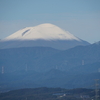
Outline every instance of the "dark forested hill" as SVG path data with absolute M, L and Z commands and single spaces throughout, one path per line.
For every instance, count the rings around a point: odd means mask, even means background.
M 10 91 L 5 93 L 0 93 L 0 100 L 84 100 L 82 99 L 90 100 L 95 98 L 95 93 L 94 89 L 87 89 L 83 88 L 75 89 L 67 90 L 69 89 L 55 88 L 49 88 L 43 87 L 41 88 L 37 88 L 31 89 L 33 88 L 27 89 L 23 89 Z M 97 99 L 99 100 L 99 98 Z

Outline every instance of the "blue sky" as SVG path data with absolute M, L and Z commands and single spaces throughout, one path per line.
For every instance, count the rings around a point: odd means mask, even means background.
M 100 41 L 100 0 L 0 0 L 0 39 L 2 39 L 12 34 L 20 29 L 27 27 L 34 26 L 45 23 L 49 23 L 54 24 L 69 32 L 78 37 L 91 43 L 95 43 L 94 42 Z

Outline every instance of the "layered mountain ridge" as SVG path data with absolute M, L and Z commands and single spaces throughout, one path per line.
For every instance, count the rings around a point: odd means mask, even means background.
M 0 87 L 1 85 L 0 91 L 4 90 L 25 88 L 42 87 L 53 87 L 72 88 L 86 87 L 90 88 L 87 86 L 92 86 L 94 83 L 94 79 L 100 79 L 100 42 L 86 46 L 79 46 L 66 50 L 59 50 L 48 47 L 26 47 L 16 48 L 4 49 L 0 49 L 0 78 L 1 76 Z

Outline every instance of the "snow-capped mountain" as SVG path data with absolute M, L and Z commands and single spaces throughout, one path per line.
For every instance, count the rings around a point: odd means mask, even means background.
M 89 44 L 89 43 L 78 38 L 73 35 L 67 31 L 65 31 L 57 26 L 53 25 L 54 24 L 44 23 L 46 24 L 42 24 L 34 27 L 28 27 L 20 30 L 16 32 L 2 40 L 1 41 L 1 46 L 0 48 L 9 48 L 24 47 L 40 46 L 52 47 L 58 49 L 66 49 L 79 45 L 85 45 Z
M 48 24 L 43 24 L 33 27 L 28 27 L 20 30 L 11 35 L 4 39 L 5 40 L 19 40 L 17 39 L 22 40 L 35 40 L 39 39 L 48 40 L 75 40 L 79 41 L 79 39 L 74 36 L 67 31 L 67 32 L 56 26 L 52 24 L 50 24 L 46 23 Z

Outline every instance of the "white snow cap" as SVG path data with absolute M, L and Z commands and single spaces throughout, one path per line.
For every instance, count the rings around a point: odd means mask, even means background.
M 41 24 L 37 26 L 33 27 L 27 27 L 16 32 L 9 36 L 4 39 L 5 40 L 35 40 L 39 39 L 48 40 L 76 40 L 80 41 L 80 39 L 79 39 L 67 31 L 65 31 L 58 27 L 54 25 L 49 23 L 44 23 L 46 24 Z

